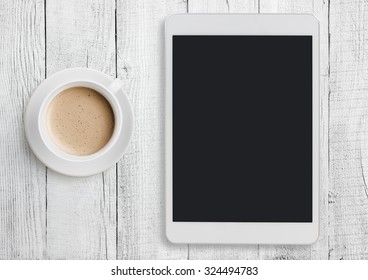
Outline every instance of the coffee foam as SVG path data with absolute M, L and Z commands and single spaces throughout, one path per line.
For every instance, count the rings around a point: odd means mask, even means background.
M 46 115 L 46 123 L 49 134 L 54 143 L 62 150 L 69 154 L 80 156 L 90 155 L 102 149 L 109 141 L 113 133 L 115 120 L 113 111 L 108 101 L 100 94 L 96 91 L 92 89 L 84 87 L 73 87 L 63 91 L 53 98 L 48 107 Z

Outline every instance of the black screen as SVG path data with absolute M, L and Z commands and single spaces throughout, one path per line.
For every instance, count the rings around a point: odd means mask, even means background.
M 312 36 L 173 36 L 173 220 L 179 222 L 312 222 Z

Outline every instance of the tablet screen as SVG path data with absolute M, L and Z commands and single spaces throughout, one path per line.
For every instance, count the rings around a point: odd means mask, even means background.
M 173 36 L 173 222 L 312 222 L 312 36 L 180 36 Z

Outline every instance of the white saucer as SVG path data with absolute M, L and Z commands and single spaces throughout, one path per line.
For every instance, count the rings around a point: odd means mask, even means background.
M 130 103 L 126 95 L 121 88 L 115 93 L 116 100 L 121 107 L 122 115 L 122 125 L 120 134 L 110 149 L 100 156 L 95 158 L 91 155 L 88 160 L 71 160 L 59 157 L 46 145 L 40 133 L 38 120 L 41 107 L 44 101 L 55 88 L 66 83 L 75 81 L 92 80 L 105 86 L 111 85 L 115 80 L 101 72 L 92 69 L 82 68 L 73 68 L 60 71 L 51 76 L 41 83 L 32 95 L 27 107 L 24 120 L 26 136 L 30 146 L 37 158 L 48 167 L 60 173 L 71 176 L 87 176 L 102 172 L 112 166 L 122 157 L 126 150 L 132 136 L 133 126 L 133 111 Z

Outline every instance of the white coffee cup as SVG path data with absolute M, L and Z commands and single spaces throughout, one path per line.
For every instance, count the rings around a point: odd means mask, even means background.
M 126 150 L 132 136 L 133 124 L 133 112 L 129 101 L 126 95 L 122 89 L 123 85 L 122 81 L 118 79 L 113 79 L 101 72 L 92 69 L 82 68 L 73 68 L 60 71 L 56 73 L 44 81 L 34 92 L 29 102 L 25 115 L 25 128 L 28 141 L 33 151 L 36 155 L 44 164 L 57 172 L 72 176 L 87 176 L 101 172 L 117 162 L 122 156 Z M 46 126 L 46 113 L 51 101 L 61 92 L 69 88 L 82 87 L 90 88 L 98 92 L 109 102 L 114 114 L 114 129 L 111 137 L 107 144 L 98 151 L 90 155 L 80 156 L 69 154 L 60 149 L 52 139 Z

